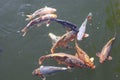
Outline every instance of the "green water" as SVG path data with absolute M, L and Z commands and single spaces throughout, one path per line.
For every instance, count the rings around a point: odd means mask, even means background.
M 86 32 L 90 34 L 89 38 L 84 39 L 83 41 L 79 42 L 80 47 L 83 49 L 87 52 L 89 56 L 91 56 L 95 57 L 95 62 L 96 68 L 95 70 L 85 69 L 75 69 L 72 71 L 63 73 L 55 74 L 57 75 L 47 77 L 47 80 L 120 80 L 120 52 L 119 54 L 120 46 L 120 1 L 118 0 L 1 0 L 0 3 L 0 50 L 0 63 L 0 80 L 38 80 L 38 79 L 42 80 L 38 77 L 34 77 L 31 73 L 34 69 L 38 67 L 38 60 L 40 56 L 50 53 L 50 49 L 52 45 L 51 42 L 50 38 L 49 38 L 47 33 L 52 32 L 57 35 L 61 35 L 65 33 L 65 29 L 60 25 L 56 23 L 52 23 L 48 28 L 44 25 L 43 25 L 39 28 L 35 27 L 29 30 L 26 36 L 22 38 L 22 33 L 20 33 L 16 32 L 20 30 L 29 22 L 25 21 L 26 17 L 23 15 L 29 14 L 40 8 L 44 7 L 45 6 L 53 7 L 57 9 L 58 18 L 67 20 L 72 22 L 79 26 L 80 26 L 89 12 L 93 12 L 93 19 L 91 23 L 91 27 L 88 23 Z M 113 61 L 108 61 L 103 64 L 99 64 L 98 59 L 96 56 L 96 53 L 99 52 L 109 39 L 112 38 L 115 32 L 117 32 L 117 35 L 116 40 L 112 48 L 111 53 L 112 58 L 113 56 Z M 74 54 L 76 50 L 68 49 L 57 49 L 57 52 L 65 52 L 70 54 Z M 49 61 L 49 60 L 44 63 L 44 65 L 58 65 L 53 61 Z

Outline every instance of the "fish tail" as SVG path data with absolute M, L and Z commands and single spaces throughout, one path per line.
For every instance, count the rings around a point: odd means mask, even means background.
M 22 29 L 21 32 L 23 32 L 23 36 L 22 34 L 23 38 L 26 34 L 28 29 L 26 27 Z
M 22 29 L 21 32 L 27 32 L 27 28 L 26 27 Z
M 34 17 L 31 15 L 26 15 L 27 19 L 26 17 L 26 21 L 30 20 Z

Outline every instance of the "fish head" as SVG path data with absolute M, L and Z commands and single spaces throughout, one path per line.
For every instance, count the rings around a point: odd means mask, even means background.
M 32 73 L 33 76 L 37 76 L 40 75 L 40 72 L 38 67 L 37 69 L 35 69 Z
M 92 13 L 90 12 L 87 17 L 88 20 L 91 20 L 92 18 Z
M 44 9 L 44 10 L 51 11 L 49 12 L 53 13 L 57 11 L 57 9 L 50 7 L 45 6 Z
M 51 33 L 48 34 L 52 40 L 56 41 L 57 40 L 57 36 L 55 34 Z
M 57 11 L 55 8 L 51 8 L 51 12 L 53 12 L 53 13 Z
M 41 17 L 43 20 L 46 19 L 56 19 L 57 17 L 57 15 L 55 14 L 46 14 Z M 48 21 L 47 20 L 47 22 L 48 22 Z
M 57 16 L 56 14 L 50 14 L 50 17 L 54 19 L 58 17 Z
M 95 69 L 95 66 L 93 60 L 94 62 L 94 58 L 93 57 L 89 58 L 90 57 L 85 57 L 85 61 L 86 65 L 93 69 Z

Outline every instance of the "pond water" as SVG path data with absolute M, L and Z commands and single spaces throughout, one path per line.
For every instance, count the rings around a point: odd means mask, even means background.
M 22 33 L 18 33 L 18 31 L 22 29 L 28 22 L 29 21 L 25 21 L 26 16 L 25 15 L 29 14 L 42 7 L 47 6 L 52 7 L 57 9 L 58 18 L 62 19 L 67 20 L 79 26 L 80 26 L 89 12 L 92 12 L 93 16 L 93 20 L 91 21 L 91 25 L 87 23 L 87 29 L 86 31 L 90 36 L 79 43 L 80 47 L 87 52 L 90 57 L 94 56 L 95 60 L 96 69 L 93 70 L 89 69 L 75 69 L 71 71 L 62 73 L 63 72 L 53 75 L 54 76 L 49 76 L 48 75 L 47 80 L 97 80 L 120 80 L 120 52 L 119 54 L 120 46 L 120 1 L 118 0 L 5 0 L 1 0 L 0 3 L 0 80 L 37 80 L 41 78 L 33 76 L 32 77 L 32 72 L 35 68 L 39 67 L 38 62 L 39 57 L 43 55 L 48 54 L 50 53 L 50 49 L 52 46 L 50 38 L 48 37 L 48 33 L 51 32 L 57 35 L 61 35 L 65 33 L 65 29 L 60 25 L 56 23 L 52 23 L 48 28 L 44 25 L 38 28 L 36 27 L 30 29 L 25 37 L 22 37 Z M 102 48 L 106 43 L 109 39 L 113 37 L 115 32 L 117 33 L 115 41 L 111 51 L 111 55 L 114 59 L 111 61 L 107 61 L 103 64 L 100 64 L 97 57 L 96 58 L 96 53 L 101 51 Z M 56 52 L 65 52 L 70 54 L 74 54 L 76 50 L 72 49 L 64 49 L 60 48 L 56 50 L 58 51 Z M 43 65 L 53 65 L 62 66 L 55 63 L 55 61 L 46 60 Z M 70 45 L 74 45 L 74 42 L 70 44 Z

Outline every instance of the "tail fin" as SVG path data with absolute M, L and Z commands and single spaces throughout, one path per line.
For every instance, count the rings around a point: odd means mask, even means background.
M 26 27 L 22 29 L 21 32 L 23 32 L 23 36 L 22 34 L 23 38 L 26 34 L 28 29 Z
M 27 15 L 25 16 L 29 18 L 26 18 L 26 21 L 31 20 L 33 18 L 32 15 Z

